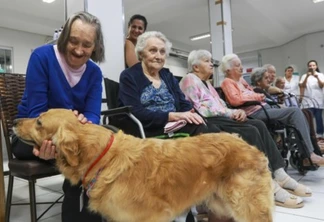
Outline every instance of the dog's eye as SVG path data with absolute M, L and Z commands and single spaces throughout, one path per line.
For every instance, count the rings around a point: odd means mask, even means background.
M 38 119 L 37 118 L 36 122 L 38 126 L 42 126 L 42 124 L 40 120 Z

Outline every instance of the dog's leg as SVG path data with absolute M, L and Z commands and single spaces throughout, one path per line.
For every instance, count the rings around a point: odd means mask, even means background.
M 270 173 L 265 170 L 264 172 L 254 176 L 254 178 L 251 178 L 251 172 L 248 171 L 244 172 L 240 172 L 239 175 L 234 176 L 234 179 L 224 187 L 224 201 L 229 208 L 228 208 L 236 222 L 272 222 L 272 216 L 274 203 L 273 196 Z

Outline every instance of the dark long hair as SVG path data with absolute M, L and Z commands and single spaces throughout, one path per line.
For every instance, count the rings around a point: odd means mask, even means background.
M 312 61 L 313 62 L 316 64 L 317 68 L 316 67 L 316 72 L 320 72 L 319 67 L 318 69 L 318 64 L 316 60 L 311 60 L 307 63 L 307 67 L 309 67 L 309 65 Z
M 139 14 L 134 14 L 136 15 L 133 15 L 130 19 L 128 23 L 128 27 L 130 27 L 133 21 L 137 19 L 138 20 L 139 20 L 143 21 L 144 25 L 144 30 L 145 32 L 148 24 L 147 20 L 144 16 Z

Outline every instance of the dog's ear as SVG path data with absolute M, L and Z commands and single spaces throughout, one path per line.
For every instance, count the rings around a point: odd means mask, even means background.
M 54 137 L 53 141 L 55 145 L 56 145 L 58 150 L 59 158 L 63 157 L 70 166 L 77 166 L 79 163 L 79 155 L 78 138 L 76 134 L 73 130 L 68 127 L 64 126 L 60 126 L 57 132 Z

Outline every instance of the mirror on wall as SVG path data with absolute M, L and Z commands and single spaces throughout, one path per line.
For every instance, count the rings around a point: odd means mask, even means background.
M 13 50 L 9 49 L 0 48 L 0 73 L 12 73 L 13 69 L 12 58 L 12 51 Z

